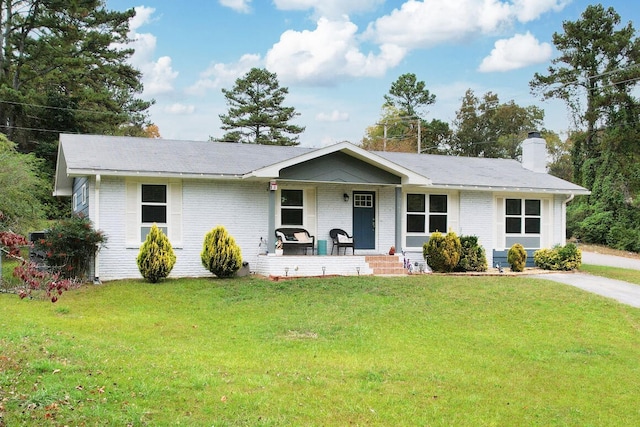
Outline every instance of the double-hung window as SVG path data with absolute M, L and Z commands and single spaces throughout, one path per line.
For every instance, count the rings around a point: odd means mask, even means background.
M 159 184 L 142 184 L 141 187 L 141 241 L 144 241 L 154 222 L 166 235 L 167 231 L 167 214 L 168 210 L 167 197 L 167 185 Z
M 446 233 L 447 229 L 447 195 L 407 194 L 407 204 L 406 209 L 407 213 L 406 230 L 409 233 L 432 233 L 437 231 Z
M 505 230 L 507 234 L 541 234 L 541 201 L 536 199 L 505 199 Z
M 303 190 L 295 189 L 281 189 L 281 198 L 280 202 L 281 208 L 281 224 L 284 226 L 304 226 L 304 203 Z

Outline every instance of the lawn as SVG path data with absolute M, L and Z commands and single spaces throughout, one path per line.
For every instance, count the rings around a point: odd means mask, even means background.
M 640 310 L 563 285 L 524 277 L 455 277 L 424 275 L 404 277 L 340 277 L 273 282 L 255 277 L 228 280 L 200 279 L 169 280 L 155 285 L 139 281 L 122 281 L 88 286 L 64 294 L 56 304 L 39 300 L 19 300 L 16 295 L 0 294 L 0 425 L 216 426 L 353 425 L 380 426 L 480 426 L 493 425 L 594 426 L 640 425 Z

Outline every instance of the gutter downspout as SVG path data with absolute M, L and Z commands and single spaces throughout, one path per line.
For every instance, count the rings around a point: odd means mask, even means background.
M 101 175 L 97 174 L 95 178 L 94 203 L 94 226 L 96 230 L 99 230 L 100 224 L 100 197 Z M 94 257 L 94 278 L 93 283 L 97 285 L 101 283 L 99 277 L 100 273 L 99 266 L 99 251 L 97 251 Z
M 561 240 L 561 244 L 562 246 L 566 245 L 566 208 L 567 204 L 573 200 L 575 198 L 575 194 L 571 193 L 568 198 L 563 201 L 562 208 L 562 231 L 563 231 Z

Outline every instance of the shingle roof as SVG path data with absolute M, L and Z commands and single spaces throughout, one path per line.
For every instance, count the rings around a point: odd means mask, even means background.
M 56 194 L 67 194 L 71 185 L 71 176 L 95 174 L 147 175 L 168 176 L 176 175 L 212 177 L 241 177 L 263 168 L 313 153 L 317 148 L 270 146 L 260 145 L 106 136 L 62 134 L 60 138 L 58 169 L 56 176 Z M 570 194 L 586 194 L 587 190 L 579 186 L 544 173 L 536 173 L 525 169 L 517 160 L 476 158 L 389 152 L 371 152 L 367 154 L 372 162 L 376 159 L 403 167 L 431 180 L 433 185 L 439 187 L 510 189 L 526 191 L 536 190 Z
M 538 173 L 525 169 L 519 161 L 510 159 L 477 158 L 436 155 L 390 152 L 374 152 L 378 155 L 399 164 L 420 174 L 426 175 L 431 179 L 434 186 L 467 187 L 481 187 L 551 191 L 573 193 L 587 193 L 585 188 L 545 173 Z

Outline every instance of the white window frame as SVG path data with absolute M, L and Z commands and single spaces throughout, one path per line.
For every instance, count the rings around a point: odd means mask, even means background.
M 543 220 L 542 216 L 543 208 L 543 200 L 538 198 L 524 198 L 510 197 L 504 199 L 504 216 L 505 220 L 504 229 L 505 236 L 512 237 L 520 236 L 527 237 L 541 237 L 543 228 Z M 520 200 L 520 214 L 508 214 L 507 211 L 508 200 Z M 508 232 L 508 219 L 513 219 L 518 218 L 520 222 L 520 233 Z M 538 215 L 526 214 L 526 201 L 534 201 L 538 202 Z M 526 231 L 526 219 L 538 219 L 538 231 L 534 233 Z
M 140 243 L 144 242 L 145 238 L 148 233 L 143 234 L 143 229 L 147 228 L 150 229 L 154 223 L 162 230 L 165 235 L 168 235 L 169 229 L 169 214 L 170 210 L 169 199 L 169 185 L 165 183 L 140 183 L 139 188 L 139 192 L 140 196 L 139 201 L 139 227 L 138 227 L 140 239 Z M 143 206 L 163 206 L 165 209 L 165 222 L 143 222 Z M 143 186 L 163 186 L 165 193 L 165 202 L 147 202 L 143 201 Z
M 450 201 L 450 195 L 441 193 L 418 193 L 415 192 L 411 193 L 406 193 L 404 202 L 405 218 L 405 233 L 410 236 L 416 235 L 418 236 L 431 234 L 431 216 L 446 216 L 446 223 L 445 230 L 437 230 L 443 234 L 447 233 L 447 230 L 450 225 L 451 217 L 450 219 L 451 210 L 449 205 Z M 431 212 L 431 196 L 442 196 L 446 198 L 446 212 Z M 409 223 L 409 215 L 423 216 L 424 220 L 424 231 L 408 231 Z M 424 211 L 409 211 L 408 201 L 410 196 L 414 196 L 415 195 L 424 197 Z

